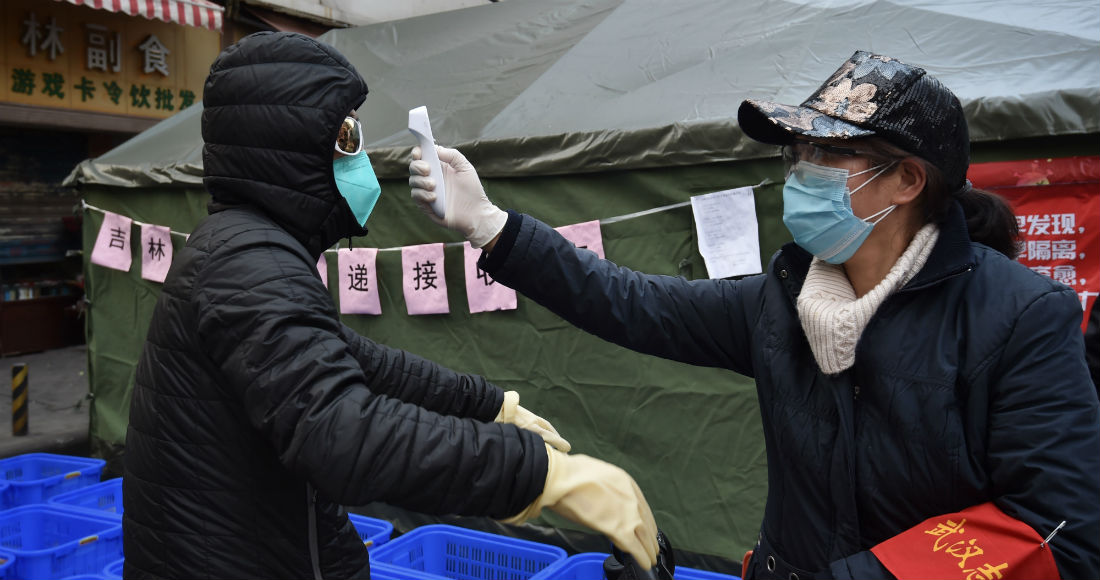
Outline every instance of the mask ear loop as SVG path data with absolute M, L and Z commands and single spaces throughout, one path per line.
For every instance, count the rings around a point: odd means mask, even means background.
M 855 173 L 849 174 L 848 178 L 849 178 L 867 173 L 876 169 L 880 169 L 880 170 L 855 189 L 849 192 L 849 198 L 865 186 L 873 181 L 884 173 L 896 164 L 898 160 L 895 160 L 882 165 L 872 167 Z
M 884 173 L 897 163 L 897 159 L 886 164 L 879 166 L 869 168 L 851 175 L 848 177 L 863 174 L 881 167 L 879 171 L 854 190 L 849 192 L 849 198 L 862 188 Z M 896 203 L 882 210 L 866 217 L 860 220 L 870 224 L 873 227 L 883 220 L 893 211 L 898 207 Z
M 869 223 L 872 227 L 876 225 L 888 216 L 891 212 L 895 210 L 898 206 L 894 204 L 861 220 Z

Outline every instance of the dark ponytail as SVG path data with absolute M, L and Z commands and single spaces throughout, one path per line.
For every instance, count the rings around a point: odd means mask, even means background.
M 971 239 L 986 245 L 1004 254 L 1011 259 L 1016 259 L 1019 253 L 1019 241 L 1018 222 L 1009 204 L 1000 196 L 990 192 L 972 188 L 968 182 L 964 188 L 952 196 L 960 203 L 964 212 Z
M 971 240 L 981 243 L 1015 260 L 1019 253 L 1019 233 L 1016 218 L 1009 204 L 1000 196 L 990 192 L 973 188 L 968 180 L 962 188 L 952 187 L 946 183 L 943 171 L 924 158 L 916 157 L 885 139 L 872 137 L 866 141 L 871 144 L 878 162 L 885 162 L 911 157 L 919 160 L 925 169 L 926 183 L 922 196 L 924 205 L 925 223 L 942 221 L 950 209 L 953 201 L 957 201 L 963 209 Z
M 961 206 L 964 213 L 969 234 L 972 241 L 979 242 L 1005 255 L 1011 259 L 1016 259 L 1019 253 L 1018 241 L 1019 237 L 1018 226 L 1014 213 L 1008 203 L 1000 196 L 991 192 L 973 188 L 968 179 L 963 187 L 951 191 L 945 183 L 942 171 L 925 160 L 921 159 L 926 171 L 926 184 L 924 192 L 926 221 L 941 221 L 949 210 L 953 201 L 957 201 Z

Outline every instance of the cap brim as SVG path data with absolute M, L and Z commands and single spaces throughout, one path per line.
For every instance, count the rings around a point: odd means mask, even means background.
M 763 143 L 775 145 L 786 145 L 791 143 L 799 136 L 828 139 L 847 139 L 872 136 L 875 132 L 832 117 L 808 107 L 784 105 L 767 101 L 745 100 L 740 106 L 738 112 L 738 122 L 741 129 L 748 137 Z

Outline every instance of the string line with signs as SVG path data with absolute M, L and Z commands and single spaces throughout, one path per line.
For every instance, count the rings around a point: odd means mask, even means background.
M 606 225 L 638 218 L 661 212 L 677 209 L 691 205 L 691 201 L 685 201 L 622 215 L 598 219 L 600 225 Z M 102 214 L 108 211 L 88 203 L 82 199 L 81 204 L 83 210 L 98 212 Z M 443 247 L 456 247 L 463 246 L 467 242 L 445 242 Z M 191 234 L 169 229 L 171 235 L 186 238 Z M 374 248 L 378 251 L 401 251 L 403 246 L 396 247 Z M 133 225 L 154 225 L 136 220 L 132 220 Z M 336 253 L 338 248 L 325 249 L 325 253 Z
M 496 282 L 476 265 L 481 252 L 466 242 L 452 242 L 381 248 L 368 247 L 328 249 L 319 256 L 316 269 L 327 288 L 332 277 L 339 279 L 337 291 L 340 314 L 381 315 L 381 306 L 377 257 L 379 252 L 401 251 L 402 289 L 407 311 L 409 315 L 450 313 L 446 279 L 443 275 L 444 247 L 462 247 L 466 294 L 470 313 L 517 309 L 517 297 L 514 290 Z M 92 205 L 81 199 L 82 210 L 104 215 L 89 262 L 103 267 L 129 272 L 134 261 L 132 227 L 137 226 L 141 233 L 136 242 L 140 248 L 141 278 L 163 284 L 174 256 L 172 236 L 186 239 L 190 234 L 143 222 Z M 558 232 L 578 247 L 594 251 L 601 259 L 605 257 L 601 224 L 609 224 L 693 205 L 692 201 L 666 205 L 628 214 L 557 227 Z M 337 261 L 335 272 L 327 263 L 334 255 Z M 742 188 L 750 197 L 752 188 Z M 754 242 L 752 254 L 759 250 Z
M 1023 239 L 1019 261 L 1032 270 L 1069 286 L 1078 293 L 1083 311 L 1082 330 L 1086 328 L 1090 310 L 1100 294 L 1100 276 L 1095 256 L 1100 255 L 1100 229 L 1088 227 L 1100 213 L 1100 198 L 1095 195 L 1095 180 L 1068 179 L 1064 182 L 1021 187 L 1013 182 L 1011 192 L 1003 192 L 1012 203 Z M 586 247 L 604 258 L 602 236 L 598 227 L 692 205 L 699 251 L 711 279 L 760 272 L 758 237 L 751 191 L 769 183 L 765 180 L 755 186 L 694 196 L 690 200 L 617 216 L 555 228 L 579 247 Z M 327 285 L 325 255 L 336 255 L 339 261 L 337 272 L 341 279 L 341 313 L 353 313 L 342 305 L 348 289 L 360 292 L 375 286 L 373 264 L 378 252 L 402 251 L 402 263 L 413 263 L 413 284 L 405 295 L 416 296 L 416 291 L 437 288 L 444 283 L 437 271 L 427 271 L 411 255 L 429 248 L 435 257 L 425 259 L 441 269 L 443 248 L 463 246 L 468 295 L 501 287 L 475 265 L 480 254 L 465 241 L 401 247 L 327 249 L 319 259 L 318 269 Z M 90 262 L 121 270 L 129 270 L 131 258 L 128 241 L 131 223 L 142 227 L 142 240 L 159 232 L 165 237 L 190 235 L 163 227 L 136 221 L 82 202 L 83 210 L 102 213 L 112 221 L 113 228 L 101 227 L 98 240 L 114 250 L 113 260 L 100 261 L 94 251 Z M 149 252 L 142 252 L 142 278 L 161 282 L 171 261 L 171 244 L 149 241 Z M 490 302 L 476 308 L 507 309 L 506 303 L 514 299 L 501 290 Z M 370 266 L 348 263 L 351 256 L 370 261 Z M 1003 171 L 996 167 L 989 167 L 995 175 L 1013 175 L 1021 172 Z M 992 189 L 1005 189 L 1005 185 L 992 184 Z M 376 313 L 376 306 L 362 313 Z M 345 287 L 345 271 L 350 279 Z M 727 227 L 737 222 L 738 228 Z M 479 280 L 484 288 L 475 285 Z

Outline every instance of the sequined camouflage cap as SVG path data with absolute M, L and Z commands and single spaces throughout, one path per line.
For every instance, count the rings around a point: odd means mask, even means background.
M 899 147 L 932 163 L 941 170 L 952 189 L 961 188 L 965 183 L 970 151 L 968 126 L 959 101 L 949 89 L 924 70 L 889 57 L 858 50 L 812 95 L 798 107 L 759 100 L 746 100 L 739 106 L 738 121 L 743 132 L 752 139 L 768 144 L 789 145 L 797 136 L 846 140 L 877 135 Z

